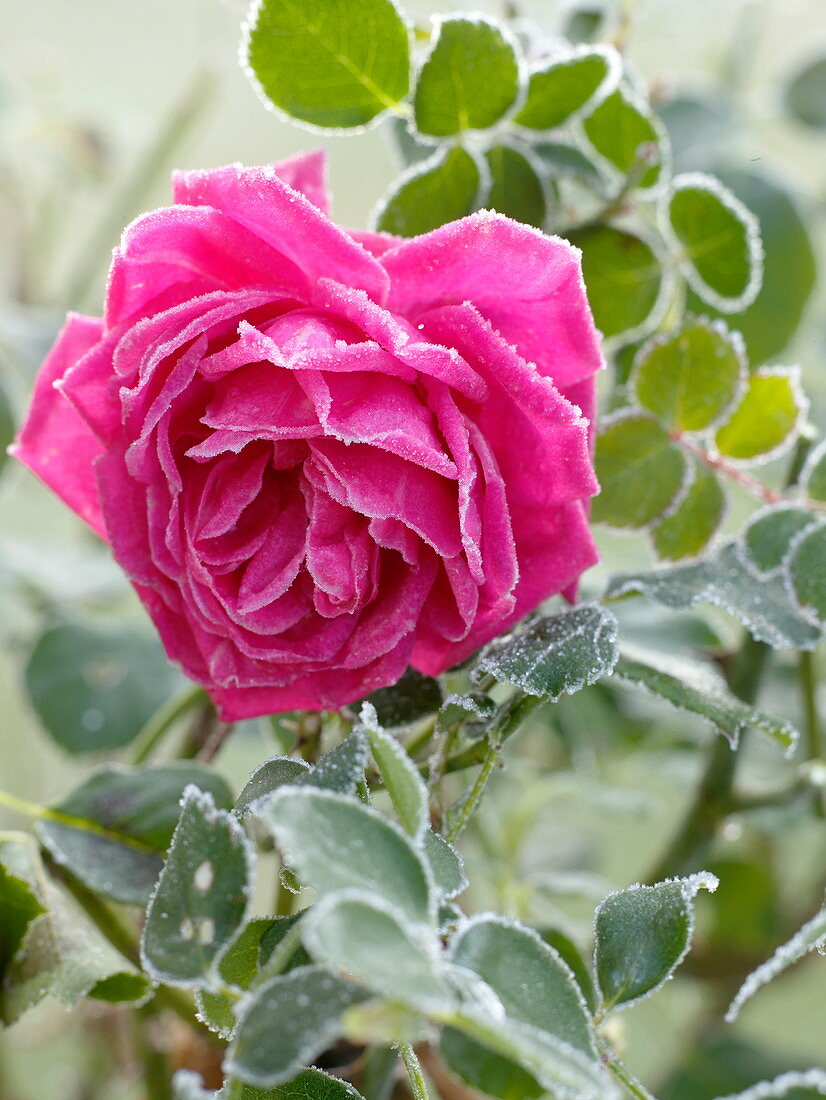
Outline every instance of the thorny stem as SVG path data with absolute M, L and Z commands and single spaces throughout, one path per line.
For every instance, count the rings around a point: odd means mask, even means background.
M 675 432 L 673 437 L 682 447 L 702 463 L 741 488 L 750 495 L 767 504 L 776 504 L 782 502 L 785 498 L 784 494 L 772 489 L 744 471 L 726 461 L 722 456 L 712 454 L 688 438 L 681 432 Z
M 210 699 L 204 694 L 202 702 L 195 713 L 194 720 L 179 754 L 179 759 L 195 759 L 209 764 L 214 760 L 234 726 L 230 723 L 221 721 Z
M 809 760 L 821 760 L 824 754 L 824 746 L 817 704 L 817 679 L 814 653 L 810 651 L 802 651 L 799 656 L 798 673 L 804 709 L 804 730 L 806 741 L 806 755 Z M 816 816 L 826 819 L 826 805 L 822 791 L 816 789 L 812 792 Z
M 720 822 L 732 812 L 732 795 L 738 754 L 722 736 L 716 736 L 710 748 L 705 769 L 693 801 L 675 837 L 649 876 L 648 881 L 655 882 L 679 874 L 705 856 L 717 832 Z M 728 676 L 729 685 L 734 693 L 746 702 L 752 703 L 756 697 L 762 675 L 767 663 L 769 647 L 747 634 L 729 669 Z
M 491 739 L 486 742 L 486 750 L 482 765 L 469 794 L 464 798 L 458 811 L 452 819 L 445 835 L 447 840 L 452 843 L 456 840 L 478 808 L 481 802 L 491 775 L 498 762 L 502 747 L 500 742 Z
M 397 1047 L 408 1077 L 411 1092 L 414 1100 L 429 1100 L 429 1096 L 421 1065 L 413 1047 L 407 1043 L 400 1043 Z

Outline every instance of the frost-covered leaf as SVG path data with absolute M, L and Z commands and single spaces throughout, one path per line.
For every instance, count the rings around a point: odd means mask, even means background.
M 808 63 L 797 72 L 786 87 L 784 97 L 787 109 L 795 119 L 807 126 L 822 130 L 826 129 L 826 57 L 821 56 Z
M 532 929 L 493 914 L 483 914 L 468 921 L 450 943 L 451 958 L 455 963 L 476 973 L 494 990 L 509 1018 L 531 1025 L 562 1040 L 588 1057 L 594 1057 L 595 1049 L 591 1025 L 584 999 L 568 967 L 557 953 Z
M 819 442 L 811 451 L 807 459 L 800 481 L 802 490 L 809 499 L 820 502 L 826 502 L 826 439 Z
M 241 820 L 250 813 L 255 803 L 281 786 L 292 782 L 304 773 L 309 771 L 309 765 L 302 760 L 290 757 L 278 756 L 264 762 L 254 771 L 235 802 L 234 811 Z
M 606 338 L 622 334 L 629 340 L 648 331 L 655 324 L 663 294 L 664 277 L 662 264 L 649 242 L 636 235 L 605 224 L 569 232 L 569 241 L 582 250 L 583 273 L 596 324 Z
M 760 290 L 763 267 L 763 252 L 757 220 L 745 206 L 715 178 L 701 173 L 686 173 L 675 178 L 664 202 L 664 224 L 682 251 L 684 272 L 691 286 L 704 301 L 725 313 L 739 312 L 752 303 Z
M 428 793 L 418 769 L 413 763 L 400 743 L 393 737 L 382 730 L 378 723 L 375 709 L 368 702 L 362 706 L 361 723 L 367 734 L 373 756 L 398 818 L 407 832 L 418 841 L 422 838 L 428 822 Z
M 779 505 L 760 511 L 752 517 L 742 534 L 742 541 L 749 561 L 762 578 L 776 574 L 787 558 L 792 541 L 801 531 L 817 522 L 817 516 L 805 509 L 791 505 Z
M 440 942 L 436 931 L 412 924 L 401 911 L 381 899 L 356 891 L 346 891 L 330 895 L 312 907 L 302 923 L 302 940 L 313 959 L 334 971 L 341 971 L 361 981 L 371 990 L 425 1013 L 437 1014 L 451 1011 L 455 996 L 446 979 L 445 968 L 440 959 Z
M 546 1094 L 544 1090 L 530 1074 L 514 1061 L 490 1050 L 454 1028 L 447 1027 L 443 1029 L 440 1047 L 441 1055 L 452 1072 L 472 1088 L 487 1096 L 495 1097 L 499 1100 L 533 1100 Z
M 268 919 L 255 919 L 248 923 L 234 942 L 229 947 L 219 962 L 218 973 L 223 984 L 237 991 L 248 989 L 258 974 L 261 957 L 261 942 L 263 937 L 272 930 L 281 931 L 279 926 L 286 924 L 291 928 L 295 922 L 295 918 L 284 917 Z M 230 1038 L 235 1028 L 234 999 L 223 992 L 215 992 L 199 989 L 196 994 L 200 1017 L 212 1030 L 226 1039 Z
M 596 446 L 595 469 L 601 488 L 600 495 L 593 501 L 592 520 L 621 528 L 641 528 L 662 517 L 675 501 L 685 484 L 688 468 L 685 453 L 672 440 L 668 432 L 647 413 L 624 411 L 603 422 Z
M 571 694 L 597 681 L 612 670 L 617 654 L 616 643 L 617 623 L 612 613 L 596 605 L 585 605 L 569 611 L 543 618 L 531 624 L 515 637 L 507 636 L 494 642 L 484 653 L 473 672 L 476 679 L 488 673 L 533 695 L 546 696 L 554 702 L 565 694 Z
M 779 1075 L 770 1081 L 761 1081 L 738 1093 L 718 1098 L 718 1100 L 774 1100 L 786 1097 L 799 1090 L 810 1095 L 826 1095 L 826 1070 L 817 1067 L 807 1070 L 792 1070 Z
M 808 403 L 801 389 L 798 368 L 763 367 L 750 376 L 745 392 L 729 419 L 717 431 L 714 444 L 722 454 L 742 462 L 763 462 L 784 452 L 794 439 L 808 407 Z
M 429 865 L 436 889 L 442 901 L 447 901 L 457 896 L 467 887 L 468 883 L 464 870 L 462 859 L 452 844 L 439 834 L 427 829 L 424 835 L 423 845 L 425 857 Z
M 788 570 L 791 590 L 795 599 L 805 614 L 813 620 L 821 629 L 826 623 L 826 521 L 822 520 L 803 531 L 793 542 L 788 563 Z
M 238 1081 L 230 1081 L 217 1095 L 216 1100 L 361 1100 L 361 1095 L 350 1083 L 310 1066 L 290 1081 L 272 1088 L 264 1089 Z
M 172 669 L 156 639 L 132 629 L 119 629 L 64 623 L 47 629 L 36 642 L 25 669 L 26 688 L 34 710 L 46 730 L 58 744 L 73 755 L 121 747 L 131 742 L 146 722 L 169 697 L 179 682 L 178 674 Z
M 621 68 L 618 54 L 611 47 L 595 47 L 574 51 L 571 55 L 537 63 L 531 70 L 525 102 L 515 117 L 513 122 L 532 130 L 550 130 L 560 126 L 591 103 L 598 93 L 603 96 L 614 89 Z
M 0 896 L 3 931 L 0 936 L 3 954 L 0 958 L 0 1022 L 10 1025 L 47 995 L 52 995 L 69 1008 L 85 995 L 107 1002 L 140 1001 L 150 990 L 148 980 L 111 945 L 90 921 L 79 905 L 47 876 L 33 838 L 21 833 L 0 833 Z
M 330 1045 L 340 1034 L 341 1017 L 347 1009 L 368 999 L 368 992 L 353 982 L 335 975 L 319 966 L 307 966 L 273 978 L 259 987 L 242 1002 L 237 1031 L 225 1062 L 225 1071 L 250 1084 L 268 1088 L 285 1083 Z
M 138 767 L 107 765 L 97 771 L 51 808 L 49 815 L 36 823 L 37 836 L 53 859 L 96 893 L 126 904 L 145 906 L 163 866 L 163 861 L 180 814 L 181 797 L 187 786 L 193 784 L 210 793 L 219 809 L 232 806 L 232 796 L 224 778 L 198 763 L 184 761 L 162 765 Z
M 141 943 L 141 955 L 146 970 L 156 980 L 172 984 L 211 986 L 220 959 L 243 927 L 249 906 L 253 865 L 253 853 L 242 827 L 231 813 L 218 809 L 209 794 L 190 786 L 184 792 L 180 819 L 175 830 L 167 859 L 148 907 Z
M 767 172 L 714 166 L 717 174 L 723 182 L 758 219 L 765 255 L 762 287 L 752 305 L 732 318 L 732 325 L 743 335 L 752 365 L 762 365 L 777 359 L 790 344 L 802 320 L 816 282 L 817 266 L 807 212 L 785 181 Z M 689 300 L 690 308 L 697 308 L 700 303 Z
M 695 465 L 687 491 L 676 508 L 651 528 L 651 540 L 658 558 L 668 561 L 675 561 L 699 555 L 707 546 L 722 524 L 726 511 L 726 498 L 725 493 L 715 473 L 706 467 Z
M 631 1004 L 659 988 L 667 981 L 689 950 L 694 924 L 694 899 L 699 889 L 704 888 L 714 892 L 718 880 L 712 875 L 701 873 L 686 878 L 667 880 L 652 886 L 636 885 L 609 895 L 600 903 L 595 916 L 595 939 L 594 968 L 601 999 L 601 1014 Z
M 309 771 L 300 773 L 293 782 L 297 786 L 307 786 L 334 791 L 343 794 L 353 794 L 359 782 L 363 779 L 369 753 L 369 745 L 364 730 L 357 727 L 346 739 L 329 752 L 323 755 Z
M 591 149 L 618 173 L 625 177 L 639 166 L 643 166 L 637 185 L 645 190 L 656 186 L 667 169 L 669 147 L 667 134 L 648 106 L 633 95 L 629 89 L 620 87 L 601 102 L 583 122 L 583 130 Z
M 437 137 L 447 137 L 469 129 L 487 129 L 499 120 L 513 104 L 518 93 L 520 69 L 516 43 L 503 25 L 487 17 L 456 15 L 436 19 L 432 37 L 432 45 L 419 73 L 414 96 L 414 113 L 416 128 L 420 133 Z
M 679 708 L 698 715 L 709 722 L 735 747 L 745 729 L 754 727 L 776 741 L 788 754 L 793 750 L 798 738 L 797 730 L 787 722 L 773 717 L 733 695 L 722 678 L 711 665 L 624 645 L 613 674 L 625 682 L 638 685 Z
M 611 598 L 637 592 L 671 609 L 686 609 L 700 602 L 708 602 L 723 609 L 743 623 L 757 640 L 763 641 L 775 648 L 812 649 L 821 639 L 821 630 L 806 618 L 792 600 L 781 578 L 763 579 L 749 562 L 746 555 L 737 541 L 726 544 L 715 554 L 699 562 L 641 573 L 618 574 L 610 580 L 606 593 Z
M 390 191 L 380 202 L 373 216 L 374 225 L 377 230 L 405 237 L 409 237 L 428 232 L 448 222 L 464 217 L 477 208 L 480 193 L 481 175 L 479 165 L 474 157 L 460 146 L 442 148 L 427 160 L 415 165 L 397 179 Z
M 593 1049 L 590 1023 L 584 1001 L 569 971 L 558 955 L 528 928 L 485 913 L 462 926 L 451 944 L 451 958 L 463 972 L 471 971 L 485 984 L 468 990 L 465 1005 L 450 1025 L 470 1040 L 480 1049 L 480 1061 L 488 1050 L 499 1056 L 493 1063 L 494 1073 L 515 1079 L 508 1062 L 521 1066 L 538 1084 L 560 1099 L 615 1097 L 617 1093 Z M 459 1053 L 466 1061 L 469 1046 L 459 1043 Z M 531 1085 L 517 1074 L 517 1085 Z
M 487 196 L 483 201 L 485 207 L 496 211 L 506 216 L 541 229 L 547 217 L 547 203 L 544 185 L 535 167 L 523 153 L 508 145 L 496 144 L 486 151 L 485 157 L 490 175 L 490 186 Z
M 366 699 L 375 709 L 378 720 L 384 728 L 392 728 L 412 723 L 439 710 L 443 700 L 443 693 L 441 685 L 437 679 L 424 675 L 409 667 L 397 683 L 389 687 L 372 692 Z M 360 710 L 360 704 L 352 704 L 348 709 L 357 716 Z
M 483 736 L 497 709 L 496 703 L 491 697 L 481 692 L 469 692 L 463 695 L 454 694 L 447 697 L 437 716 L 437 731 L 442 733 L 458 726 L 464 726 L 464 734 L 476 738 Z
M 403 17 L 392 0 L 359 0 L 358 5 L 343 5 L 332 0 L 255 0 L 245 32 L 242 53 L 249 75 L 264 98 L 291 117 L 321 128 L 350 128 L 363 126 L 386 110 L 395 107 L 407 94 L 410 80 L 409 33 Z
M 642 348 L 635 358 L 631 384 L 638 403 L 655 415 L 661 424 L 673 430 L 694 432 L 706 430 L 732 406 L 744 385 L 748 368 L 742 341 L 736 333 L 732 333 L 720 322 L 710 322 L 704 318 L 689 317 L 680 327 L 664 336 L 655 337 Z
M 760 989 L 812 950 L 823 950 L 826 946 L 826 907 L 809 921 L 786 943 L 779 947 L 773 956 L 755 970 L 747 977 L 732 1002 L 726 1014 L 726 1020 L 731 1023 L 736 1019 L 745 1003 Z
M 427 920 L 431 913 L 430 878 L 423 857 L 403 831 L 372 808 L 354 799 L 329 791 L 290 787 L 276 792 L 261 811 L 262 820 L 270 827 L 290 866 L 294 867 L 303 882 L 322 894 L 352 887 L 363 889 L 396 905 L 415 920 Z

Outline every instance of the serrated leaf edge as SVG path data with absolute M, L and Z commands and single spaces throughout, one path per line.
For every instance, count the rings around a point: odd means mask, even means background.
M 618 86 L 622 73 L 622 60 L 617 50 L 609 44 L 589 44 L 583 43 L 548 58 L 542 58 L 528 64 L 525 76 L 525 89 L 522 107 L 527 103 L 529 82 L 533 75 L 550 71 L 565 66 L 589 56 L 599 55 L 606 61 L 606 72 L 600 84 L 590 98 L 558 125 L 545 129 L 537 129 L 519 124 L 514 116 L 512 120 L 512 125 L 515 131 L 526 139 L 533 141 L 558 133 L 563 127 L 579 121 L 595 110 Z
M 420 176 L 424 176 L 441 167 L 453 151 L 458 148 L 470 156 L 476 166 L 479 177 L 476 193 L 470 213 L 478 211 L 481 207 L 485 196 L 489 194 L 492 184 L 491 173 L 486 161 L 477 151 L 455 143 L 442 142 L 428 158 L 411 165 L 395 178 L 387 192 L 379 198 L 368 216 L 368 223 L 371 231 L 387 234 L 389 232 L 378 228 L 382 218 L 393 201 L 409 183 Z
M 785 437 L 776 446 L 765 452 L 748 458 L 737 458 L 719 451 L 713 442 L 709 449 L 711 453 L 722 458 L 728 465 L 738 468 L 761 466 L 788 453 L 798 436 L 809 412 L 810 402 L 802 386 L 801 369 L 797 364 L 788 366 L 777 365 L 760 367 L 751 373 L 750 377 L 784 377 L 788 379 L 797 413 L 794 423 Z M 741 395 L 740 402 L 729 412 L 729 420 L 735 415 L 747 393 L 748 385 Z M 717 426 L 718 433 L 729 422 Z

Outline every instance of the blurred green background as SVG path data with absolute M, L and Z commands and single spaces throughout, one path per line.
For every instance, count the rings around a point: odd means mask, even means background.
M 335 216 L 360 228 L 397 169 L 382 126 L 358 137 L 338 138 L 305 133 L 262 108 L 235 59 L 245 5 L 231 0 L 28 0 L 1 8 L 3 52 L 0 80 L 0 370 L 17 417 L 37 366 L 67 307 L 96 312 L 102 295 L 108 254 L 127 219 L 167 199 L 169 168 L 272 161 L 319 145 L 328 148 Z M 575 939 L 587 939 L 590 912 L 601 893 L 642 876 L 681 813 L 700 764 L 695 748 L 711 735 L 654 707 L 629 702 L 618 716 L 614 697 L 592 690 L 523 737 L 467 845 L 470 872 L 486 882 L 472 901 L 568 929 Z M 626 50 L 663 102 L 683 92 L 699 95 L 721 122 L 692 142 L 683 129 L 683 165 L 694 168 L 712 157 L 748 171 L 768 171 L 791 187 L 807 223 L 821 269 L 825 268 L 826 132 L 791 122 L 782 109 L 782 90 L 790 75 L 826 45 L 826 0 L 641 0 L 625 6 L 634 17 Z M 23 690 L 23 672 L 37 629 L 66 615 L 123 612 L 140 624 L 141 613 L 96 541 L 28 474 L 9 463 L 0 481 L 0 630 L 0 787 L 43 803 L 57 796 L 90 767 L 54 745 L 33 716 Z M 777 1069 L 826 1061 L 826 969 L 816 957 L 782 979 L 721 1036 L 704 1030 L 710 999 L 691 975 L 675 982 L 625 1018 L 630 1064 L 671 1100 L 703 1100 Z M 126 1015 L 94 1009 L 72 1015 L 45 1004 L 0 1040 L 0 1100 L 125 1100 L 142 1095 L 137 1083 L 109 1077 L 119 1050 L 129 1065 Z M 788 809 L 744 826 L 732 822 L 720 854 L 733 868 L 724 928 L 715 931 L 723 952 L 753 941 L 756 954 L 777 942 L 776 904 L 793 912 L 826 864 L 823 833 Z M 783 362 L 802 362 L 817 424 L 826 425 L 826 312 L 822 286 L 817 289 Z M 220 763 L 237 782 L 273 749 L 261 731 L 252 726 L 233 741 Z M 797 706 L 781 666 L 761 703 L 795 721 Z M 602 537 L 609 569 L 648 557 L 640 541 Z M 547 0 L 525 1 L 518 10 L 554 31 L 563 24 L 565 5 Z M 747 763 L 755 776 L 771 779 L 778 766 L 776 754 L 755 745 Z M 792 247 L 787 268 L 789 281 L 811 261 Z M 419 23 L 444 6 L 416 2 L 407 11 Z M 20 827 L 20 820 L 0 810 L 0 827 Z M 708 913 L 707 923 L 721 922 L 720 909 Z

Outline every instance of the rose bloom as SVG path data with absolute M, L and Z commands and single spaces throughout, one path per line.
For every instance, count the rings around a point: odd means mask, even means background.
M 14 453 L 107 541 L 152 618 L 170 657 L 207 689 L 225 720 L 295 709 L 334 709 L 398 679 L 408 665 L 433 676 L 458 663 L 556 592 L 572 596 L 579 574 L 597 560 L 587 521 L 589 498 L 597 491 L 589 436 L 600 351 L 582 280 L 579 253 L 567 243 L 485 210 L 411 240 L 343 230 L 328 219 L 323 155 L 315 154 L 260 168 L 229 167 L 174 175 L 174 205 L 141 216 L 127 228 L 113 256 L 102 319 L 71 314 L 43 365 Z

